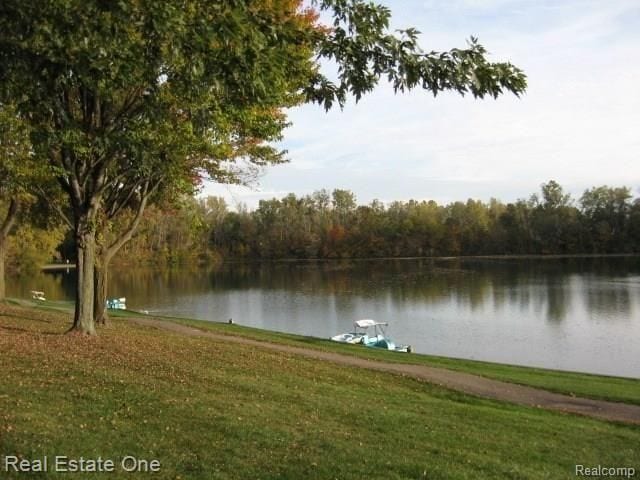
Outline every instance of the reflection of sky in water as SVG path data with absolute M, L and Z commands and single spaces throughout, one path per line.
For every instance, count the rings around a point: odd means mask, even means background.
M 448 356 L 589 372 L 640 377 L 640 259 L 601 259 L 522 261 L 477 260 L 438 262 L 423 260 L 313 263 L 231 264 L 218 271 L 122 269 L 112 275 L 110 289 L 114 296 L 127 296 L 129 307 L 157 313 L 220 321 L 233 318 L 236 323 L 268 329 L 322 337 L 349 330 L 356 318 L 373 318 L 391 322 L 390 332 L 396 341 L 413 345 L 417 352 Z M 31 289 L 45 290 L 49 299 L 73 298 L 72 279 L 61 275 L 39 275 L 33 278 L 8 283 L 9 295 L 28 296 Z

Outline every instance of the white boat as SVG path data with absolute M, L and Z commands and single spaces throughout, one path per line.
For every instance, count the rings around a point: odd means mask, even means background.
M 354 322 L 354 331 L 340 334 L 331 337 L 332 341 L 351 344 L 360 344 L 368 347 L 379 348 L 393 351 L 410 353 L 412 351 L 411 346 L 406 345 L 398 346 L 387 336 L 385 329 L 389 324 L 386 322 L 380 322 L 370 319 L 362 319 Z
M 107 299 L 106 302 L 106 308 L 109 309 L 122 310 L 126 310 L 126 297 L 120 297 L 122 298 Z
M 45 293 L 41 291 L 37 291 L 33 290 L 32 292 L 31 290 L 32 298 L 32 299 L 41 301 L 45 301 L 46 300 L 45 295 Z

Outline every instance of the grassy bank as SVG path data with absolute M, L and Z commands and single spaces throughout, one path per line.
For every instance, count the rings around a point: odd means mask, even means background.
M 399 478 L 460 479 L 473 478 L 573 478 L 576 464 L 634 466 L 639 470 L 640 429 L 468 397 L 407 378 L 346 367 L 248 347 L 215 342 L 205 338 L 191 338 L 134 326 L 118 318 L 96 338 L 61 335 L 69 324 L 69 313 L 0 306 L 0 357 L 4 376 L 0 388 L 0 454 L 32 458 L 59 455 L 121 459 L 125 454 L 162 462 L 159 474 L 131 474 L 120 471 L 110 474 L 29 474 L 28 478 L 144 478 L 181 479 L 310 478 L 326 479 Z M 25 474 L 3 473 L 2 478 L 25 478 Z M 238 334 L 247 330 L 231 327 Z
M 362 358 L 397 363 L 405 363 L 438 367 L 474 374 L 494 379 L 543 389 L 568 395 L 640 405 L 640 379 L 636 379 L 536 368 L 427 355 L 400 355 L 396 353 L 356 346 L 338 344 L 329 340 L 258 329 L 240 325 L 171 317 L 157 317 L 165 318 L 174 322 L 226 335 L 233 335 L 265 341 L 344 354 Z M 26 301 L 21 303 L 45 310 L 51 309 L 67 311 L 73 306 L 70 302 L 36 302 Z M 111 317 L 146 316 L 133 311 L 116 311 L 110 313 Z
M 264 341 L 345 354 L 357 357 L 396 363 L 405 363 L 438 367 L 469 373 L 499 380 L 575 396 L 640 405 L 640 379 L 635 379 L 544 369 L 428 355 L 402 355 L 392 352 L 355 346 L 338 344 L 329 340 L 258 329 L 240 325 L 172 317 L 157 317 L 167 319 L 174 322 L 226 335 L 234 335 Z M 67 311 L 72 308 L 71 302 L 50 302 L 14 301 L 15 304 L 31 305 L 45 311 L 50 309 Z M 109 312 L 112 317 L 146 316 L 133 311 L 116 311 Z
M 640 380 L 634 379 L 541 369 L 426 355 L 407 355 L 356 346 L 338 344 L 327 340 L 311 337 L 305 337 L 222 323 L 173 318 L 172 321 L 219 333 L 235 335 L 296 346 L 336 352 L 376 360 L 440 367 L 470 373 L 504 381 L 535 387 L 566 394 L 591 398 L 622 402 L 640 405 Z

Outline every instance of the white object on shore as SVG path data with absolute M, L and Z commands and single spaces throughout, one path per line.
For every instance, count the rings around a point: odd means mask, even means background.
M 41 301 L 45 301 L 46 300 L 44 292 L 32 290 L 31 292 L 32 296 L 32 300 L 33 299 Z
M 106 309 L 126 310 L 126 297 L 120 297 L 122 298 L 107 299 L 106 304 Z
M 407 345 L 398 346 L 386 335 L 385 328 L 389 324 L 386 322 L 380 322 L 370 319 L 362 319 L 354 322 L 354 331 L 340 334 L 331 337 L 331 340 L 342 343 L 357 344 L 361 344 L 368 347 L 380 348 L 398 352 L 404 352 L 408 353 L 412 351 L 411 346 Z

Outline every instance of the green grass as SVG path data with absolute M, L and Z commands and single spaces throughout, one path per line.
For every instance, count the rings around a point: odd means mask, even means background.
M 640 380 L 625 378 L 559 371 L 468 360 L 416 354 L 402 354 L 351 345 L 342 345 L 328 340 L 267 331 L 248 327 L 203 321 L 172 318 L 172 321 L 216 332 L 247 337 L 255 339 L 346 354 L 369 359 L 398 363 L 406 363 L 439 367 L 480 375 L 489 378 L 545 389 L 551 391 L 572 395 L 635 404 L 640 406 Z
M 161 473 L 147 474 L 28 474 L 29 478 L 286 479 L 419 479 L 519 479 L 574 478 L 575 464 L 632 466 L 640 472 L 640 428 L 473 398 L 408 378 L 347 367 L 203 338 L 193 338 L 140 327 L 117 318 L 95 338 L 61 334 L 69 326 L 70 314 L 0 305 L 0 359 L 4 376 L 0 385 L 0 455 L 18 454 L 26 458 L 60 455 L 118 459 L 126 455 L 161 461 Z M 4 473 L 0 463 L 0 478 L 26 478 L 26 474 Z M 231 326 L 236 335 L 246 330 Z
M 419 354 L 407 355 L 349 345 L 343 345 L 323 339 L 269 331 L 239 325 L 171 317 L 154 317 L 220 333 L 245 337 L 259 340 L 340 353 L 370 359 L 396 363 L 406 363 L 438 367 L 474 374 L 498 380 L 539 388 L 570 395 L 640 405 L 640 379 L 634 379 L 536 368 Z M 62 310 L 73 308 L 71 302 L 53 302 L 48 301 L 35 303 L 40 308 Z M 109 312 L 112 317 L 148 316 L 134 311 L 114 311 Z
M 545 369 L 419 354 L 407 355 L 349 345 L 343 345 L 323 339 L 270 331 L 232 324 L 171 317 L 154 317 L 224 334 L 241 336 L 254 339 L 345 354 L 375 360 L 397 363 L 406 363 L 438 367 L 474 374 L 494 379 L 548 390 L 559 393 L 589 398 L 640 405 L 640 379 L 634 379 Z M 34 304 L 39 308 L 46 309 L 66 310 L 72 308 L 72 303 L 47 301 Z M 123 311 L 113 310 L 108 313 L 115 318 L 138 316 L 148 317 L 135 311 Z

